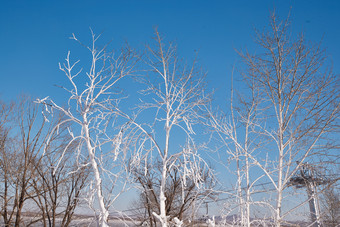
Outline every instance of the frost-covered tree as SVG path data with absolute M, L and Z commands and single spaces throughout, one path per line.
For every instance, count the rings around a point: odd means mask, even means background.
M 89 166 L 91 170 L 93 178 L 88 188 L 88 194 L 86 197 L 89 205 L 94 211 L 96 215 L 97 221 L 100 226 L 107 226 L 109 213 L 108 209 L 124 189 L 126 185 L 126 181 L 121 179 L 125 177 L 128 156 L 125 144 L 125 135 L 128 124 L 126 120 L 119 118 L 121 111 L 119 104 L 123 97 L 120 90 L 117 88 L 120 81 L 132 73 L 133 64 L 131 52 L 129 48 L 123 48 L 120 54 L 113 51 L 108 51 L 108 46 L 101 48 L 96 47 L 99 36 L 97 36 L 91 30 L 92 38 L 92 42 L 89 46 L 82 44 L 73 34 L 72 39 L 78 42 L 88 50 L 90 54 L 90 59 L 87 65 L 83 64 L 84 70 L 78 68 L 79 60 L 72 62 L 69 51 L 64 63 L 60 65 L 60 70 L 64 72 L 69 82 L 69 86 L 61 86 L 68 93 L 68 99 L 63 101 L 67 103 L 58 104 L 52 99 L 48 97 L 36 101 L 46 106 L 46 111 L 51 112 L 59 111 L 65 115 L 65 120 L 60 123 L 55 129 L 56 130 L 63 124 L 69 124 L 68 130 L 71 137 L 70 145 L 76 142 L 78 146 L 74 153 L 74 159 L 80 171 L 84 167 Z M 59 168 L 62 162 L 63 156 L 62 154 L 55 168 Z
M 234 221 L 236 225 L 250 227 L 256 220 L 251 217 L 251 208 L 264 202 L 255 200 L 251 195 L 257 192 L 254 186 L 263 178 L 263 174 L 257 175 L 253 174 L 256 163 L 255 157 L 261 145 L 261 141 L 258 134 L 254 132 L 257 124 L 259 124 L 259 119 L 257 119 L 258 110 L 258 106 L 261 102 L 262 97 L 258 89 L 253 87 L 249 94 L 245 96 L 239 93 L 235 101 L 233 88 L 231 92 L 230 112 L 231 116 L 229 116 L 220 109 L 214 111 L 209 109 L 209 116 L 207 123 L 211 129 L 213 136 L 217 140 L 218 148 L 216 152 L 220 155 L 218 162 L 224 166 L 225 170 L 236 176 L 236 182 L 233 190 L 227 189 L 225 194 L 232 199 L 223 207 L 222 215 L 226 216 L 235 212 L 238 214 Z M 231 163 L 236 168 L 230 168 Z
M 261 95 L 261 99 L 257 105 L 257 118 L 261 119 L 253 127 L 262 140 L 261 152 L 266 158 L 250 157 L 257 166 L 271 183 L 275 189 L 275 198 L 273 202 L 268 204 L 273 213 L 275 226 L 281 226 L 286 216 L 290 214 L 290 209 L 283 209 L 286 190 L 291 178 L 308 159 L 315 153 L 326 148 L 332 138 L 331 134 L 334 130 L 334 123 L 339 113 L 339 94 L 337 77 L 325 67 L 326 55 L 319 45 L 309 45 L 302 34 L 296 38 L 290 33 L 290 20 L 279 21 L 274 13 L 270 19 L 270 27 L 262 32 L 256 32 L 256 41 L 258 48 L 255 55 L 248 52 L 240 52 L 246 67 L 242 72 L 243 80 L 251 91 L 258 90 Z M 245 108 L 251 109 L 251 103 L 246 103 Z
M 244 65 L 239 71 L 241 75 L 240 89 L 232 89 L 230 115 L 219 111 L 210 111 L 209 125 L 223 146 L 218 149 L 226 152 L 225 159 L 221 160 L 223 165 L 236 175 L 235 191 L 227 190 L 237 204 L 229 202 L 225 209 L 232 213 L 237 212 L 237 219 L 235 224 L 243 226 L 251 226 L 252 223 L 260 221 L 265 222 L 264 217 L 259 217 L 263 220 L 256 220 L 254 216 L 255 210 L 260 206 L 269 213 L 271 213 L 270 222 L 274 221 L 274 226 L 280 226 L 286 217 L 308 201 L 303 202 L 295 207 L 286 206 L 289 197 L 286 192 L 292 178 L 306 161 L 313 161 L 313 155 L 334 147 L 331 143 L 337 126 L 336 122 L 340 110 L 339 101 L 338 78 L 325 66 L 326 56 L 320 45 L 308 45 L 302 34 L 296 38 L 289 33 L 289 19 L 280 22 L 274 13 L 270 19 L 270 27 L 262 32 L 256 32 L 256 41 L 258 48 L 255 54 L 240 51 Z M 260 199 L 251 195 L 257 192 L 255 186 L 264 182 L 271 182 L 274 192 Z
M 145 164 L 152 164 L 155 159 L 159 161 L 157 165 L 160 170 L 159 184 L 156 191 L 158 194 L 159 212 L 153 212 L 153 214 L 163 227 L 169 226 L 170 222 L 166 204 L 167 197 L 166 190 L 168 179 L 171 175 L 170 172 L 176 172 L 184 189 L 188 184 L 195 184 L 197 188 L 201 189 L 204 181 L 202 174 L 202 167 L 207 166 L 200 156 L 199 151 L 201 148 L 194 139 L 195 131 L 194 127 L 198 122 L 201 115 L 200 111 L 205 110 L 204 106 L 209 103 L 210 98 L 206 93 L 204 76 L 197 67 L 195 62 L 189 67 L 177 58 L 176 48 L 172 43 L 168 44 L 164 43 L 159 33 L 156 30 L 155 42 L 155 46 L 147 46 L 147 52 L 141 57 L 141 61 L 146 65 L 145 75 L 138 77 L 138 79 L 145 87 L 139 92 L 145 96 L 139 106 L 139 109 L 149 116 L 153 116 L 150 123 L 139 124 L 140 129 L 144 132 L 146 136 L 142 143 L 142 147 L 147 153 L 145 157 L 149 157 L 148 162 L 145 158 Z M 174 224 L 180 226 L 183 222 L 176 217 L 172 220 Z M 146 141 L 151 141 L 151 145 L 148 147 Z M 145 172 L 149 166 L 145 165 L 143 168 Z

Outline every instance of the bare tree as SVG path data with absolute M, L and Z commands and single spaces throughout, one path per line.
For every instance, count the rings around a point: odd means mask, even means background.
M 127 158 L 126 150 L 123 145 L 127 124 L 123 121 L 117 119 L 121 111 L 118 104 L 123 97 L 117 87 L 119 81 L 132 73 L 133 62 L 131 62 L 131 51 L 127 48 L 117 55 L 113 52 L 107 51 L 107 45 L 102 49 L 97 48 L 96 43 L 99 37 L 92 32 L 92 44 L 88 46 L 81 44 L 87 48 L 91 55 L 91 59 L 88 72 L 83 73 L 81 69 L 75 72 L 79 60 L 73 63 L 70 58 L 70 52 L 68 53 L 65 64 L 60 65 L 60 69 L 64 72 L 70 82 L 71 88 L 62 87 L 68 92 L 69 96 L 66 107 L 59 105 L 48 97 L 37 101 L 44 104 L 47 110 L 58 111 L 64 114 L 67 118 L 54 129 L 57 130 L 60 125 L 72 123 L 68 130 L 72 138 L 70 144 L 77 142 L 79 145 L 75 154 L 77 160 L 83 160 L 88 158 L 87 166 L 91 166 L 93 177 L 93 184 L 89 189 L 88 201 L 90 206 L 95 212 L 100 226 L 108 226 L 107 222 L 109 214 L 108 209 L 120 193 L 117 194 L 113 193 L 113 188 L 118 185 L 115 183 L 123 176 L 126 166 L 123 159 Z M 76 80 L 81 77 L 85 84 L 81 84 Z M 79 161 L 79 170 L 84 167 L 81 161 Z M 71 38 L 79 42 L 75 35 Z M 123 181 L 123 189 L 126 184 Z M 87 154 L 82 152 L 86 150 Z M 98 203 L 99 209 L 96 209 Z
M 183 185 L 181 177 L 179 174 L 178 169 L 170 169 L 168 176 L 164 193 L 166 198 L 165 205 L 167 214 L 170 222 L 177 218 L 180 220 L 189 220 L 195 211 L 194 203 L 201 203 L 206 199 L 215 197 L 215 195 L 212 191 L 214 187 L 214 179 L 211 178 L 210 169 L 202 170 L 201 174 L 204 187 L 198 188 L 196 184 L 192 180 L 188 179 L 187 184 Z M 160 172 L 162 169 L 161 162 L 156 162 L 153 168 L 149 165 L 146 172 L 135 172 L 134 177 L 138 185 L 141 187 L 140 200 L 136 203 L 138 207 L 142 207 L 138 211 L 138 215 L 144 216 L 143 222 L 147 222 L 151 226 L 157 226 L 157 221 L 153 213 L 159 213 L 160 206 L 159 201 L 159 191 L 161 180 L 161 176 Z
M 76 208 L 80 202 L 82 191 L 88 183 L 89 171 L 86 167 L 76 172 L 77 166 L 72 159 L 73 153 L 78 144 L 68 145 L 70 138 L 66 127 L 59 129 L 59 132 L 54 131 L 55 135 L 49 140 L 50 144 L 46 144 L 45 154 L 40 163 L 35 164 L 36 175 L 33 179 L 33 186 L 36 191 L 37 196 L 33 198 L 34 201 L 39 208 L 39 213 L 42 215 L 38 215 L 32 223 L 33 224 L 40 221 L 46 226 L 69 226 Z M 53 169 L 56 165 L 65 149 L 65 146 L 69 146 L 64 155 L 64 159 L 59 164 L 59 169 Z M 61 223 L 57 223 L 57 218 L 62 219 Z
M 32 180 L 35 175 L 34 164 L 41 162 L 41 154 L 43 151 L 43 147 L 47 137 L 46 129 L 48 132 L 48 126 L 46 126 L 44 121 L 39 121 L 39 113 L 40 113 L 38 105 L 34 104 L 32 99 L 28 98 L 23 98 L 17 106 L 17 115 L 15 119 L 18 122 L 19 136 L 14 140 L 15 144 L 11 154 L 18 160 L 16 161 L 12 158 L 12 171 L 11 175 L 15 192 L 15 198 L 14 196 L 12 211 L 15 211 L 15 226 L 19 226 L 22 225 L 22 210 L 26 202 L 36 196 L 32 184 Z
M 10 210 L 8 209 L 12 200 L 12 195 L 10 190 L 11 182 L 11 171 L 10 166 L 12 162 L 13 156 L 8 154 L 9 143 L 8 140 L 8 134 L 3 128 L 1 131 L 1 164 L 1 190 L 0 194 L 1 202 L 1 215 L 5 224 L 8 225 L 11 221 L 14 213 Z
M 321 207 L 322 211 L 321 212 L 322 220 L 323 224 L 331 227 L 335 227 L 340 225 L 340 197 L 338 189 L 333 186 L 335 185 L 329 185 L 323 192 L 320 197 L 321 197 Z
M 257 116 L 261 111 L 258 107 L 262 99 L 262 95 L 257 87 L 252 86 L 249 94 L 246 95 L 238 94 L 236 101 L 234 99 L 234 90 L 232 89 L 231 94 L 230 111 L 231 115 L 230 117 L 219 108 L 217 111 L 209 110 L 208 124 L 216 138 L 219 145 L 216 152 L 218 152 L 220 160 L 218 160 L 226 170 L 236 175 L 237 181 L 233 190 L 228 189 L 225 193 L 235 202 L 228 202 L 223 209 L 223 215 L 227 215 L 235 212 L 238 214 L 234 221 L 236 225 L 249 227 L 258 220 L 251 219 L 251 209 L 263 203 L 263 201 L 256 201 L 251 195 L 259 191 L 255 189 L 255 185 L 259 183 L 264 176 L 263 174 L 257 175 L 253 174 L 256 164 L 255 157 L 257 159 L 258 151 L 261 147 L 261 141 L 260 136 L 256 132 L 257 125 L 259 125 L 261 120 Z M 229 167 L 232 162 L 236 169 Z
M 11 162 L 8 160 L 11 160 L 12 156 L 8 155 L 8 150 L 10 147 L 10 142 L 11 138 L 9 136 L 10 127 L 7 122 L 10 121 L 9 117 L 12 113 L 13 109 L 13 105 L 8 105 L 2 102 L 0 104 L 0 161 L 0 200 L 1 204 L 0 213 L 3 220 L 6 225 L 12 220 L 13 213 L 9 213 L 8 207 L 11 200 L 11 195 L 9 191 L 11 183 L 11 174 L 10 176 L 11 171 L 10 166 Z
M 36 175 L 35 165 L 39 164 L 42 159 L 43 148 L 47 138 L 50 129 L 40 117 L 40 111 L 38 105 L 34 104 L 31 98 L 22 96 L 11 113 L 12 117 L 11 121 L 7 122 L 7 126 L 11 129 L 11 133 L 7 133 L 7 135 L 5 143 L 1 150 L 1 170 L 4 183 L 2 190 L 2 215 L 6 226 L 9 225 L 19 226 L 23 224 L 22 215 L 24 205 L 30 200 L 37 196 L 37 194 L 33 186 L 33 180 Z
M 176 55 L 176 48 L 173 44 L 165 45 L 158 32 L 156 30 L 155 47 L 147 46 L 147 53 L 140 59 L 150 68 L 146 71 L 147 75 L 138 79 L 147 87 L 140 92 L 146 96 L 138 108 L 145 111 L 150 117 L 150 113 L 155 115 L 154 121 L 149 124 L 139 124 L 140 130 L 144 132 L 146 136 L 151 142 L 151 148 L 146 149 L 146 144 L 144 140 L 141 147 L 146 151 L 148 151 L 151 162 L 154 155 L 152 151 L 155 151 L 161 163 L 160 180 L 158 189 L 159 213 L 153 212 L 154 215 L 163 227 L 168 226 L 169 220 L 166 204 L 166 200 L 171 199 L 166 197 L 166 188 L 170 171 L 177 171 L 178 175 L 181 180 L 181 184 L 187 186 L 189 178 L 198 187 L 203 181 L 202 176 L 200 174 L 203 161 L 198 154 L 199 147 L 195 142 L 193 138 L 194 133 L 194 126 L 200 117 L 199 113 L 208 103 L 210 99 L 205 93 L 205 88 L 204 75 L 198 70 L 195 61 L 191 67 L 182 66 Z M 174 134 L 181 137 L 180 142 L 170 141 Z M 174 220 L 175 225 L 181 225 L 182 221 L 177 216 Z M 183 146 L 178 145 L 182 142 Z M 155 112 L 152 113 L 152 108 Z
M 14 225 L 19 226 L 23 225 L 27 226 L 34 225 L 38 222 L 42 222 L 47 227 L 46 221 L 49 220 L 49 226 L 55 226 L 56 210 L 61 208 L 60 201 L 67 201 L 66 194 L 58 195 L 57 190 L 70 192 L 66 188 L 73 188 L 80 192 L 81 184 L 80 179 L 84 179 L 84 174 L 80 174 L 76 176 L 68 175 L 64 170 L 52 175 L 53 168 L 48 161 L 58 156 L 61 152 L 62 147 L 66 145 L 69 140 L 66 128 L 62 132 L 56 133 L 50 139 L 47 145 L 47 139 L 50 134 L 52 129 L 62 119 L 56 115 L 47 125 L 43 119 L 43 115 L 40 115 L 40 108 L 30 97 L 22 96 L 18 102 L 8 105 L 1 103 L 1 117 L 0 130 L 1 134 L 0 171 L 0 178 L 2 183 L 0 188 L 1 208 L 1 216 L 6 226 Z M 73 195 L 68 199 L 75 200 L 66 206 L 70 211 L 67 215 L 71 217 L 78 201 Z M 35 213 L 34 201 L 41 210 Z M 43 153 L 45 146 L 49 147 L 48 152 Z M 68 179 L 72 176 L 76 183 Z M 31 208 L 28 210 L 24 209 L 26 205 Z
M 313 154 L 325 148 L 328 144 L 327 135 L 334 130 L 334 123 L 339 113 L 339 93 L 336 76 L 325 67 L 326 55 L 319 45 L 307 45 L 303 35 L 294 40 L 289 32 L 289 18 L 284 21 L 279 21 L 274 13 L 270 20 L 270 28 L 262 33 L 257 32 L 256 41 L 262 53 L 254 55 L 247 52 L 240 52 L 246 66 L 247 70 L 243 72 L 243 79 L 252 91 L 259 90 L 263 97 L 256 107 L 261 110 L 259 118 L 263 119 L 261 124 L 256 124 L 256 132 L 266 141 L 266 145 L 261 147 L 261 153 L 267 153 L 273 163 L 269 166 L 266 161 L 255 157 L 250 157 L 263 172 L 274 187 L 276 192 L 275 204 L 268 203 L 274 214 L 275 226 L 280 226 L 290 211 L 282 209 L 284 194 L 291 178 L 301 166 Z M 300 162 L 295 165 L 296 161 Z

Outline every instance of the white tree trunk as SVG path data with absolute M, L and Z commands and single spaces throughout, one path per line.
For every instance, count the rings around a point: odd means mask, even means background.
M 93 147 L 91 144 L 89 130 L 88 126 L 86 122 L 86 116 L 83 117 L 85 122 L 83 125 L 83 129 L 85 134 L 86 142 L 91 164 L 95 179 L 95 186 L 97 194 L 99 204 L 100 214 L 99 212 L 98 222 L 101 227 L 108 227 L 107 221 L 108 219 L 109 213 L 105 206 L 104 202 L 104 198 L 102 194 L 102 187 L 101 183 L 102 181 L 98 167 L 98 165 L 95 159 L 95 152 Z
M 167 221 L 166 208 L 165 203 L 166 199 L 164 191 L 165 191 L 166 183 L 167 171 L 166 164 L 163 163 L 162 174 L 162 178 L 160 188 L 160 193 L 159 197 L 160 203 L 160 214 L 158 218 L 160 219 L 162 226 L 163 227 L 167 227 Z

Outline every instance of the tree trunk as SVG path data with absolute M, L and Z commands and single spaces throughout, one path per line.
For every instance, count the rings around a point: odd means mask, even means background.
M 87 123 L 83 123 L 83 129 L 84 129 L 87 147 L 90 158 L 90 162 L 92 167 L 95 179 L 95 186 L 97 194 L 99 205 L 100 212 L 98 221 L 100 226 L 103 227 L 108 227 L 108 222 L 107 224 L 109 213 L 105 206 L 104 202 L 104 198 L 102 194 L 102 190 L 101 183 L 102 180 L 100 176 L 99 170 L 95 157 L 94 149 L 91 144 L 89 130 Z M 85 122 L 86 122 L 86 115 L 83 117 Z

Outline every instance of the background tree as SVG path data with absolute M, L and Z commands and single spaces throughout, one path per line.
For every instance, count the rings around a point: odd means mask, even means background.
M 168 172 L 168 177 L 164 194 L 166 198 L 165 205 L 167 214 L 170 222 L 177 218 L 180 220 L 190 220 L 194 221 L 196 210 L 195 205 L 202 203 L 208 198 L 213 198 L 216 196 L 213 192 L 214 184 L 214 180 L 209 173 L 210 169 L 205 169 L 201 168 L 201 174 L 202 180 L 200 189 L 192 180 L 188 179 L 186 185 L 184 185 L 177 169 L 173 169 Z M 158 198 L 161 179 L 161 163 L 156 162 L 153 168 L 150 165 L 146 172 L 135 172 L 134 175 L 135 180 L 141 189 L 140 199 L 135 205 L 142 208 L 138 211 L 137 215 L 144 217 L 143 223 L 147 222 L 151 226 L 157 226 L 157 220 L 153 213 L 159 213 L 160 211 L 159 196 Z
M 3 220 L 6 225 L 12 219 L 13 213 L 9 214 L 8 207 L 11 200 L 11 196 L 9 191 L 10 189 L 11 179 L 10 175 L 11 169 L 11 165 L 13 156 L 7 155 L 11 144 L 9 135 L 10 127 L 7 123 L 11 120 L 9 118 L 12 113 L 13 109 L 13 105 L 9 105 L 0 101 L 0 158 L 0 183 L 1 181 L 0 188 L 0 200 L 1 206 L 0 213 Z
M 40 112 L 38 106 L 34 104 L 30 98 L 26 97 L 22 97 L 20 101 L 15 106 L 11 128 L 15 136 L 16 137 L 11 137 L 11 143 L 3 153 L 1 159 L 5 162 L 2 166 L 4 169 L 6 183 L 4 189 L 4 196 L 5 200 L 4 213 L 8 215 L 4 217 L 5 225 L 11 225 L 14 221 L 14 226 L 18 226 L 22 225 L 22 211 L 25 203 L 29 200 L 36 196 L 32 186 L 32 180 L 35 175 L 34 164 L 39 163 L 41 159 L 41 155 L 47 135 L 48 127 L 46 126 L 44 121 L 39 121 L 38 116 Z
M 1 213 L 5 225 L 12 225 L 17 226 L 26 225 L 26 226 L 34 224 L 38 220 L 34 218 L 23 220 L 23 213 L 25 205 L 29 206 L 33 206 L 33 201 L 43 194 L 47 193 L 46 188 L 41 187 L 37 188 L 35 183 L 39 177 L 39 167 L 43 166 L 44 162 L 45 157 L 44 152 L 44 148 L 47 143 L 47 139 L 53 127 L 58 121 L 58 119 L 51 119 L 50 125 L 46 123 L 40 114 L 41 110 L 37 104 L 33 103 L 32 99 L 28 97 L 22 96 L 17 103 L 13 104 L 13 107 L 11 111 L 2 112 L 2 121 L 1 125 L 2 139 L 3 137 L 0 156 L 1 156 L 1 179 L 3 183 L 1 186 L 1 200 L 2 206 Z M 52 143 L 55 143 L 55 146 L 60 145 L 59 140 L 62 135 L 62 133 L 48 140 Z M 37 218 L 40 221 L 44 220 L 44 215 L 43 217 L 39 214 Z M 11 118 L 4 122 L 9 113 L 11 113 Z M 44 166 L 47 171 L 51 171 L 50 166 Z M 30 215 L 34 215 L 31 211 Z
M 62 127 L 58 132 L 54 131 L 54 136 L 49 140 L 50 144 L 46 144 L 45 154 L 41 162 L 35 165 L 36 174 L 33 180 L 33 186 L 37 194 L 33 199 L 39 209 L 38 215 L 37 216 L 32 223 L 41 222 L 46 226 L 69 226 L 71 222 L 75 210 L 81 201 L 82 192 L 83 192 L 88 183 L 89 173 L 88 168 L 85 167 L 77 172 L 77 166 L 72 159 L 74 151 L 78 144 L 69 145 L 70 137 L 67 130 L 67 127 Z M 54 168 L 57 164 L 64 151 L 64 157 L 59 164 L 59 169 Z M 68 146 L 67 150 L 65 151 L 65 146 Z M 61 222 L 56 221 L 61 218 Z M 59 122 L 63 119 L 59 118 Z
M 340 222 L 340 196 L 338 188 L 333 185 L 330 185 L 330 187 L 328 187 L 323 191 L 321 195 L 319 195 L 321 202 L 321 210 L 322 222 L 325 226 L 336 227 L 334 226 L 339 226 Z

